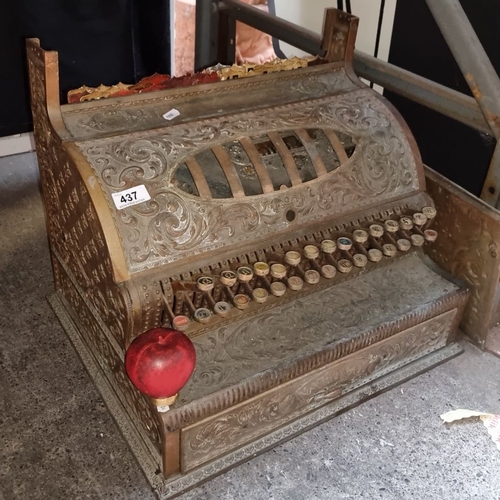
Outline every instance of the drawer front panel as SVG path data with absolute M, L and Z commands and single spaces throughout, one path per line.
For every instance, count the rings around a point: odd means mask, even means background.
M 211 417 L 183 429 L 181 436 L 181 471 L 186 472 L 208 461 L 225 454 L 276 429 L 281 426 L 334 400 L 358 386 L 382 374 L 390 368 L 407 360 L 409 361 L 445 346 L 457 309 L 453 309 L 348 356 L 273 389 Z

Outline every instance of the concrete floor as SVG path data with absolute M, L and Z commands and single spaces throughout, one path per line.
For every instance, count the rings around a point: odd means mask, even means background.
M 52 279 L 34 154 L 26 154 L 0 159 L 0 329 L 1 335 L 0 500 L 23 499 L 111 499 L 150 500 L 154 498 L 144 477 L 45 299 L 52 290 Z M 500 413 L 500 360 L 464 342 L 465 354 L 358 407 L 184 495 L 182 499 L 308 500 L 319 499 L 500 499 L 500 454 L 480 422 L 444 425 L 438 415 L 451 409 L 464 408 Z

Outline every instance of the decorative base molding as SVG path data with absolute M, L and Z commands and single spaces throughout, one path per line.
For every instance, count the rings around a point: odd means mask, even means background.
M 98 388 L 110 412 L 128 443 L 147 478 L 159 499 L 164 500 L 174 497 L 247 460 L 324 422 L 380 393 L 390 389 L 462 353 L 463 349 L 456 342 L 431 353 L 420 353 L 411 358 L 407 358 L 397 365 L 393 365 L 355 384 L 351 391 L 330 403 L 278 429 L 235 451 L 183 475 L 177 475 L 165 481 L 144 445 L 144 437 L 134 424 L 99 367 L 97 361 L 84 342 L 78 326 L 70 316 L 60 296 L 56 293 L 49 297 L 49 301 L 94 382 Z

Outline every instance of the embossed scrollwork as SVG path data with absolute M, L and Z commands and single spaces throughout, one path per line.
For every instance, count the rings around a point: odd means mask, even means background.
M 81 127 L 102 132 L 108 132 L 122 127 L 126 129 L 130 129 L 138 126 L 142 123 L 146 123 L 150 118 L 150 113 L 140 109 L 134 111 L 119 109 L 104 109 L 104 110 L 94 114 L 88 118 L 82 119 L 79 123 Z
M 357 353 L 354 358 L 339 360 L 318 370 L 309 373 L 306 380 L 297 377 L 289 386 L 281 386 L 279 390 L 265 392 L 243 405 L 239 405 L 194 426 L 187 432 L 185 460 L 192 468 L 251 440 L 335 400 L 340 396 L 365 383 L 372 376 L 383 373 L 407 359 L 413 359 L 426 353 L 444 346 L 454 315 L 454 311 L 449 311 L 424 323 L 407 329 L 384 341 L 372 345 L 367 349 Z
M 125 331 L 128 325 L 130 311 L 121 289 L 113 281 L 112 265 L 101 226 L 88 192 L 83 181 L 65 149 L 61 145 L 61 140 L 52 126 L 47 109 L 47 102 L 44 60 L 44 52 L 36 48 L 31 48 L 28 52 L 36 146 L 45 208 L 47 214 L 48 228 L 51 250 L 67 267 L 73 278 L 78 284 L 109 327 L 119 344 L 123 345 Z M 56 275 L 58 287 L 61 279 Z
M 170 127 L 156 132 L 138 132 L 124 138 L 95 140 L 80 146 L 101 179 L 107 194 L 142 183 L 150 193 L 151 201 L 122 210 L 115 216 L 125 247 L 130 269 L 136 271 L 230 245 L 236 237 L 239 242 L 269 233 L 288 230 L 289 224 L 285 217 L 287 210 L 294 209 L 302 223 L 315 221 L 327 215 L 340 214 L 348 205 L 350 210 L 360 209 L 379 200 L 388 201 L 390 197 L 410 193 L 418 187 L 417 165 L 403 131 L 382 102 L 368 91 L 359 90 L 344 95 L 296 103 L 272 109 Z M 199 200 L 177 189 L 171 179 L 175 168 L 189 156 L 217 145 L 246 136 L 294 128 L 324 127 L 343 132 L 355 138 L 357 148 L 349 161 L 323 177 L 293 188 L 226 204 L 216 199 Z

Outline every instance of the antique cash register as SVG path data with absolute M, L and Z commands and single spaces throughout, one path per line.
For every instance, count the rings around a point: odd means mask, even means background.
M 56 289 L 50 301 L 158 496 L 169 498 L 461 352 L 454 339 L 467 294 L 466 288 L 438 268 L 425 254 L 441 236 L 433 227 L 440 214 L 426 190 L 424 172 L 417 146 L 405 123 L 387 101 L 360 81 L 350 67 L 357 21 L 353 17 L 325 42 L 328 48 L 325 64 L 303 64 L 286 71 L 286 61 L 276 63 L 274 69 L 234 68 L 240 77 L 153 92 L 127 94 L 60 105 L 57 53 L 44 51 L 36 38 L 27 43 L 37 150 Z M 138 390 L 127 375 L 124 362 L 127 350 L 142 334 L 158 327 L 181 331 L 193 343 L 197 358 L 193 374 L 169 408 Z M 242 79 L 241 71 L 256 75 Z

